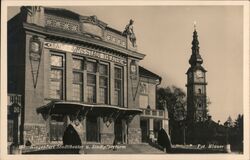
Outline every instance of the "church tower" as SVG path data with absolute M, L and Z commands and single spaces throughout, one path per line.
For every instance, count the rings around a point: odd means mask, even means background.
M 196 30 L 196 26 L 194 26 L 193 38 L 192 45 L 192 54 L 189 60 L 189 64 L 191 65 L 188 70 L 186 74 L 187 74 L 187 85 L 186 83 L 187 91 L 187 119 L 192 122 L 201 122 L 207 120 L 207 107 L 206 88 L 206 84 L 207 86 L 206 79 L 206 71 L 202 65 L 203 61 L 203 60 L 199 52 L 199 46 L 198 35 Z

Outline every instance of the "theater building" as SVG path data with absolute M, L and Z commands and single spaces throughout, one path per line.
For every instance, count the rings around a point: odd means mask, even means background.
M 137 51 L 136 39 L 133 29 L 133 20 L 129 22 L 124 31 L 119 31 L 109 26 L 95 16 L 83 16 L 68 10 L 55 8 L 39 7 L 22 7 L 19 13 L 8 22 L 8 143 L 39 145 L 44 144 L 62 144 L 64 131 L 69 124 L 75 128 L 83 144 L 94 143 L 111 144 L 115 141 L 119 144 L 137 144 L 156 139 L 158 130 L 162 128 L 168 131 L 168 121 L 166 111 L 157 109 L 156 102 L 156 88 L 161 82 L 161 77 L 139 65 L 145 56 Z

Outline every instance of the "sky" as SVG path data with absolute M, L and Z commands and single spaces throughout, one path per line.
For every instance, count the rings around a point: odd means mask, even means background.
M 165 87 L 173 85 L 181 88 L 186 92 L 185 86 L 187 79 L 185 74 L 189 66 L 188 61 L 191 55 L 191 45 L 194 28 L 194 21 L 196 21 L 196 29 L 198 33 L 200 45 L 200 53 L 203 59 L 203 67 L 208 71 L 206 75 L 207 84 L 207 95 L 212 103 L 208 107 L 209 113 L 214 121 L 220 120 L 223 124 L 230 115 L 234 121 L 238 114 L 243 114 L 243 8 L 240 6 L 94 6 L 68 7 L 62 6 L 59 8 L 64 8 L 86 16 L 96 15 L 101 20 L 108 24 L 108 26 L 118 30 L 123 31 L 130 19 L 134 19 L 134 30 L 137 40 L 138 52 L 145 54 L 146 56 L 140 63 L 140 65 L 161 76 L 162 80 L 160 87 Z M 8 7 L 8 20 L 19 12 L 19 7 Z

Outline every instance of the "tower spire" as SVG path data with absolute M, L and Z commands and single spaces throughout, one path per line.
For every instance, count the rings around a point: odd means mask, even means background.
M 200 54 L 199 53 L 199 47 L 198 34 L 196 30 L 197 27 L 196 22 L 195 20 L 194 22 L 194 30 L 193 34 L 192 47 L 192 54 L 189 60 L 189 62 L 191 65 L 192 66 L 199 65 L 203 63 L 203 61 Z
M 196 21 L 194 21 L 194 30 L 196 30 Z

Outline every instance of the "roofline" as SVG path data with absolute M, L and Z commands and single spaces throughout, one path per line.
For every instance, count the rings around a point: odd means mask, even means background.
M 141 68 L 147 71 L 148 72 L 150 72 L 148 73 L 152 75 L 152 77 L 159 79 L 160 83 L 162 79 L 162 77 L 157 74 L 152 72 L 145 68 L 141 66 L 139 66 L 139 71 L 140 69 Z M 141 74 L 139 75 L 142 76 L 146 77 L 151 78 L 150 76 Z
M 69 33 L 56 30 L 52 30 L 42 27 L 24 22 L 23 23 L 23 28 L 28 31 L 35 32 L 39 33 L 39 34 L 52 36 L 59 37 L 66 39 L 68 39 L 83 42 L 87 43 L 108 49 L 118 52 L 124 55 L 124 56 L 128 56 L 136 58 L 141 60 L 142 59 L 147 55 L 141 53 L 129 50 L 113 44 L 103 41 L 95 39 L 80 35 L 76 34 Z

